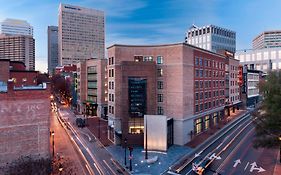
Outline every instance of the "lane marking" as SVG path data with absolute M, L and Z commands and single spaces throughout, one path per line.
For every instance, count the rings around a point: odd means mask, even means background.
M 117 175 L 115 172 L 108 164 L 104 159 L 103 161 L 108 167 L 111 171 L 113 173 L 116 175 Z
M 245 165 L 244 172 L 246 170 L 249 164 L 249 162 L 247 162 L 246 167 Z

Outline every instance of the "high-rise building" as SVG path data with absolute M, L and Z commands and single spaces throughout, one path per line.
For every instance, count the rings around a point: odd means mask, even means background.
M 194 45 L 201 48 L 215 52 L 217 52 L 220 50 L 227 50 L 233 52 L 237 51 L 236 50 L 236 33 L 233 31 L 227 29 L 212 25 L 202 26 L 204 27 L 198 27 L 194 25 L 192 25 L 192 26 L 186 33 L 185 42 L 189 44 Z
M 257 70 L 262 71 L 265 73 L 269 72 L 271 70 L 280 70 L 281 68 L 281 48 L 263 48 L 265 49 L 245 50 L 241 50 L 236 52 L 235 55 L 236 59 L 240 60 L 240 64 L 244 66 L 245 65 L 251 70 Z
M 52 75 L 53 74 L 55 69 L 58 65 L 58 27 L 56 26 L 48 26 L 48 73 Z
M 59 65 L 73 64 L 77 63 L 81 60 L 85 60 L 91 58 L 104 59 L 104 23 L 104 12 L 98 10 L 63 4 L 60 4 L 59 9 L 59 23 L 58 28 L 59 60 Z
M 16 19 L 9 19 L 9 18 L 5 20 L 1 23 L 0 32 L 0 34 L 19 35 L 24 35 L 33 36 L 33 28 L 27 21 Z
M 26 70 L 35 70 L 35 41 L 33 37 L 32 36 L 24 35 L 11 35 L 1 34 L 0 37 L 0 59 L 9 59 L 12 61 L 20 61 L 24 63 L 26 67 Z
M 281 30 L 276 30 L 274 31 L 267 31 L 263 32 L 253 39 L 252 43 L 253 47 L 253 49 L 259 49 L 272 48 L 281 47 Z
M 225 97 L 226 79 L 225 72 L 226 61 L 225 56 L 184 43 L 174 44 L 147 46 L 113 45 L 108 48 L 108 120 L 109 138 L 117 144 L 123 143 L 126 138 L 129 144 L 143 144 L 144 132 L 144 115 L 164 115 L 173 120 L 167 123 L 168 127 L 167 133 L 168 144 L 174 144 L 183 145 L 190 141 L 192 137 L 216 125 L 224 118 L 225 110 Z M 232 68 L 230 71 L 232 78 L 229 80 L 234 81 L 236 68 Z M 230 97 L 234 98 L 233 102 L 237 100 L 237 90 Z M 237 88 L 236 85 L 229 89 Z

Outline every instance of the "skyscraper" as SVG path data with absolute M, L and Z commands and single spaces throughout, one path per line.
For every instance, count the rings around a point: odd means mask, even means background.
M 16 19 L 9 19 L 9 18 L 5 20 L 1 23 L 0 32 L 0 34 L 4 34 L 19 35 L 24 35 L 33 36 L 33 28 L 27 21 Z
M 56 26 L 48 26 L 48 73 L 53 75 L 55 67 L 58 66 L 58 27 Z
M 185 42 L 189 44 L 194 45 L 201 48 L 215 52 L 217 52 L 220 50 L 227 50 L 233 52 L 235 52 L 236 48 L 236 33 L 233 31 L 227 29 L 212 25 L 202 26 L 204 27 L 198 27 L 194 25 L 192 25 L 188 31 L 186 33 Z
M 253 49 L 259 49 L 272 48 L 281 47 L 281 30 L 277 30 L 275 31 L 267 31 L 263 32 L 253 39 L 252 46 L 253 44 Z
M 1 34 L 0 37 L 0 59 L 9 59 L 12 61 L 20 61 L 24 63 L 26 67 L 26 70 L 35 70 L 35 41 L 33 37 L 32 36 L 20 35 L 9 35 Z
M 98 10 L 63 4 L 60 4 L 59 9 L 58 41 L 59 49 L 58 51 L 59 55 L 59 64 L 62 65 L 73 64 L 78 62 L 81 60 L 85 60 L 91 58 L 97 58 L 101 59 L 104 58 L 104 12 Z

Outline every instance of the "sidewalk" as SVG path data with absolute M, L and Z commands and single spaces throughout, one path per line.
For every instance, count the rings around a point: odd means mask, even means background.
M 89 118 L 88 121 L 88 126 L 87 126 L 90 131 L 94 134 L 96 138 L 100 140 L 100 142 L 105 146 L 109 146 L 114 144 L 108 139 L 108 132 L 107 125 L 108 125 L 107 121 L 104 120 L 97 117 L 93 117 L 95 118 Z M 99 137 L 100 135 L 100 139 Z
M 277 159 L 274 169 L 273 175 L 280 175 L 281 173 L 281 163 L 279 162 L 280 160 L 280 155 L 279 151 L 281 150 L 277 151 L 278 153 Z
M 236 114 L 232 114 L 229 116 L 224 118 L 224 120 L 220 121 L 220 123 L 214 127 L 196 136 L 193 136 L 192 140 L 185 145 L 192 148 L 194 148 L 201 144 L 202 143 L 211 136 L 222 128 L 227 124 L 233 120 L 234 119 L 246 113 L 248 111 L 244 110 L 240 110 L 235 113 Z

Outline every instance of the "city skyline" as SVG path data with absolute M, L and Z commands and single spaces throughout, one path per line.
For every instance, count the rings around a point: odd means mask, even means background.
M 273 0 L 269 3 L 260 1 L 249 1 L 245 2 L 241 0 L 231 2 L 223 0 L 217 0 L 206 2 L 202 0 L 190 1 L 179 0 L 175 1 L 150 2 L 145 0 L 139 0 L 131 2 L 128 0 L 118 2 L 111 0 L 88 0 L 78 1 L 74 0 L 68 1 L 54 1 L 36 2 L 29 0 L 13 1 L 0 8 L 0 20 L 2 21 L 7 18 L 14 18 L 28 21 L 34 28 L 34 37 L 36 41 L 36 70 L 47 72 L 47 26 L 58 24 L 58 11 L 59 3 L 66 3 L 105 11 L 106 18 L 105 23 L 106 28 L 105 33 L 105 46 L 107 47 L 115 43 L 122 44 L 156 44 L 178 42 L 184 42 L 185 32 L 193 23 L 199 26 L 211 24 L 217 25 L 234 30 L 237 34 L 237 50 L 251 48 L 252 39 L 265 30 L 276 30 L 281 28 L 281 23 L 277 23 L 275 19 L 281 18 L 281 16 L 278 12 L 281 2 L 277 0 Z M 259 13 L 262 8 L 266 13 Z M 130 2 L 130 6 L 126 5 Z

